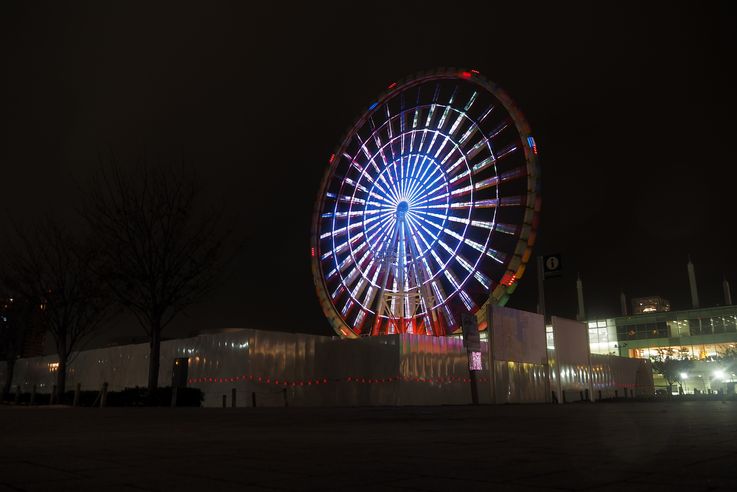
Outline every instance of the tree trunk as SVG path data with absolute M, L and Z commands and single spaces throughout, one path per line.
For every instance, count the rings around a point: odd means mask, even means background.
M 16 357 L 12 354 L 7 358 L 6 365 L 6 380 L 3 387 L 2 394 L 2 399 L 5 400 L 8 396 L 11 390 L 14 371 L 14 367 L 16 362 Z
M 150 348 L 149 361 L 148 390 L 151 394 L 158 386 L 158 382 L 160 359 L 160 346 L 161 330 L 160 325 L 157 323 L 151 326 L 151 333 Z
M 56 396 L 56 400 L 58 404 L 62 404 L 62 400 L 65 390 L 66 377 L 67 363 L 67 358 L 60 355 L 59 358 L 59 363 L 57 371 Z

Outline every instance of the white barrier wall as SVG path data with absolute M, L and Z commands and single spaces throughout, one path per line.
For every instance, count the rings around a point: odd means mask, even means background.
M 554 355 L 551 361 L 551 370 L 555 372 L 556 382 L 552 389 L 555 394 L 555 398 L 560 402 L 567 402 L 591 399 L 593 389 L 591 385 L 590 368 L 590 355 L 587 326 L 583 323 L 563 318 L 552 316 L 553 335 L 554 345 Z
M 528 403 L 549 401 L 548 376 L 545 326 L 543 315 L 497 306 L 491 306 L 487 318 L 490 322 L 488 326 L 492 349 L 489 353 L 491 372 L 490 390 L 494 403 Z
M 602 399 L 624 397 L 650 397 L 654 395 L 654 388 L 651 362 L 645 359 L 627 358 L 610 355 L 591 354 L 591 367 L 593 394 L 593 399 Z
M 243 329 L 235 332 L 166 341 L 162 342 L 159 382 L 163 386 L 171 384 L 174 359 L 188 357 L 188 385 L 204 390 L 206 406 L 220 406 L 224 394 L 230 407 L 232 389 L 236 389 L 236 406 L 251 406 L 254 392 L 258 406 L 309 405 L 386 405 L 463 404 L 471 402 L 467 355 L 460 339 L 431 337 L 416 335 L 394 335 L 353 340 L 341 340 L 330 337 Z M 83 390 L 97 390 L 107 381 L 110 392 L 147 384 L 148 344 L 138 344 L 82 351 L 70 362 L 67 378 L 67 391 L 80 383 Z M 22 392 L 29 392 L 35 384 L 39 393 L 49 393 L 55 382 L 56 355 L 17 360 L 12 386 L 20 385 Z M 482 401 L 488 401 L 488 393 L 482 392 Z
M 171 385 L 174 363 L 177 358 L 188 358 L 188 386 L 203 389 L 206 406 L 220 406 L 224 394 L 230 407 L 232 390 L 236 390 L 236 406 L 251 406 L 254 395 L 258 406 L 309 405 L 412 405 L 467 404 L 471 402 L 470 379 L 467 354 L 460 339 L 406 334 L 346 340 L 330 337 L 243 329 L 230 332 L 162 342 L 159 381 L 162 386 Z M 486 342 L 481 342 L 483 370 L 478 373 L 480 403 L 550 402 L 544 323 L 539 315 L 495 306 L 489 316 L 493 354 Z M 559 357 L 560 382 L 571 402 L 583 384 L 591 381 L 592 399 L 624 395 L 623 388 L 632 389 L 637 396 L 653 395 L 652 378 L 647 362 L 611 356 L 594 356 L 590 379 L 588 364 L 583 364 L 579 336 L 579 323 L 555 318 L 554 323 L 556 349 L 551 358 Z M 105 381 L 111 391 L 147 384 L 148 344 L 138 344 L 81 351 L 70 363 L 67 379 L 67 391 L 80 383 L 83 390 L 98 390 Z M 35 384 L 39 393 L 49 393 L 55 381 L 55 355 L 17 360 L 12 383 L 28 393 Z

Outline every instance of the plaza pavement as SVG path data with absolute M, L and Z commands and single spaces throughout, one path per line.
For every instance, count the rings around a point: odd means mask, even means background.
M 181 490 L 392 490 L 467 491 L 523 490 L 665 491 L 737 490 L 737 401 L 706 401 L 698 402 L 636 402 L 552 405 L 464 406 L 383 408 L 267 408 L 221 409 L 13 407 L 0 405 L 0 490 L 56 491 Z

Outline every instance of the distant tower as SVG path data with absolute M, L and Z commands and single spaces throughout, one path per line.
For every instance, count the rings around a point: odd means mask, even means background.
M 689 255 L 687 267 L 689 280 L 691 297 L 692 302 L 692 306 L 695 310 L 700 307 L 697 288 L 696 281 L 694 266 Z
M 729 283 L 725 276 L 724 275 L 723 281 L 723 285 L 724 301 L 725 305 L 732 305 L 731 293 Z
M 582 282 L 579 274 L 578 273 L 576 282 L 577 288 L 578 306 L 578 310 L 577 319 L 580 321 L 585 321 L 585 313 L 583 295 L 583 291 Z
M 627 303 L 625 293 L 622 291 L 620 291 L 620 295 L 621 313 L 622 316 L 627 316 L 628 314 Z

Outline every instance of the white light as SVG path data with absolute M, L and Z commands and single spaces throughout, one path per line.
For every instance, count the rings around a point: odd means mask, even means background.
M 681 372 L 680 374 L 680 378 L 683 380 L 687 379 L 688 378 L 688 374 L 685 372 Z
M 724 379 L 725 375 L 724 371 L 722 370 L 716 370 L 713 372 L 713 376 L 718 379 Z

